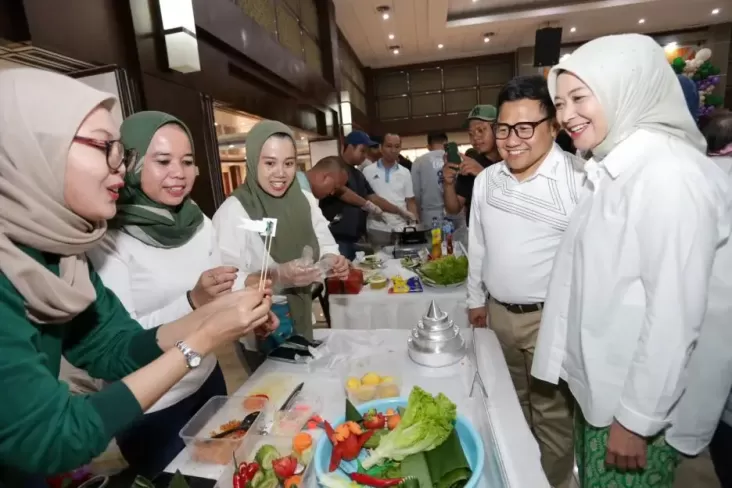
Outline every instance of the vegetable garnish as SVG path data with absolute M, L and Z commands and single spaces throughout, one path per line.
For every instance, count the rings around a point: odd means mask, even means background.
M 311 435 L 305 432 L 301 432 L 296 435 L 293 439 L 293 450 L 297 453 L 301 453 L 312 446 L 313 439 Z
M 362 485 L 378 488 L 385 488 L 398 486 L 403 484 L 406 480 L 406 478 L 394 478 L 388 479 L 375 477 L 361 473 L 352 473 L 348 476 L 354 481 Z
M 411 454 L 433 449 L 446 440 L 454 428 L 453 424 L 457 417 L 456 405 L 444 395 L 440 394 L 434 397 L 418 387 L 414 387 L 409 397 L 407 407 L 397 427 L 382 438 L 381 442 L 363 462 L 364 468 L 368 469 L 385 459 L 392 459 L 400 461 Z
M 363 420 L 363 424 L 366 429 L 374 430 L 375 429 L 383 429 L 386 423 L 386 419 L 384 415 L 378 412 L 374 409 L 368 411 Z
M 275 474 L 279 479 L 284 480 L 293 476 L 294 476 L 297 470 L 298 463 L 296 458 L 291 456 L 286 456 L 272 461 L 272 467 Z
M 468 271 L 468 259 L 464 256 L 457 257 L 452 255 L 436 259 L 422 265 L 416 269 L 417 273 L 438 285 L 448 285 L 460 283 L 467 279 Z
M 302 486 L 302 477 L 298 475 L 295 475 L 285 480 L 284 484 L 284 488 L 298 488 Z

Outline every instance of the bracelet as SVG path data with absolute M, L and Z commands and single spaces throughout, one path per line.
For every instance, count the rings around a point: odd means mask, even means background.
M 186 297 L 190 306 L 192 310 L 196 310 L 197 308 L 194 304 L 192 299 L 191 296 L 191 292 L 190 290 L 186 292 Z

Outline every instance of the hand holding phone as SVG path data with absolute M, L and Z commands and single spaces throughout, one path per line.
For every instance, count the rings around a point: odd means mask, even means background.
M 446 156 L 446 162 L 449 167 L 457 171 L 460 169 L 460 165 L 462 162 L 462 157 L 459 152 L 458 148 L 457 143 L 453 142 L 449 142 L 444 145 Z

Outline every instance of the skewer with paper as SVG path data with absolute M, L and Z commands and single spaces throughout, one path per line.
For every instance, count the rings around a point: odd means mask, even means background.
M 269 265 L 270 253 L 273 239 L 276 235 L 277 219 L 271 218 L 265 218 L 261 220 L 254 220 L 242 218 L 242 224 L 238 226 L 239 228 L 258 233 L 264 237 L 264 250 L 262 258 L 262 266 L 261 266 L 258 290 L 263 292 L 265 280 L 267 276 L 267 270 Z

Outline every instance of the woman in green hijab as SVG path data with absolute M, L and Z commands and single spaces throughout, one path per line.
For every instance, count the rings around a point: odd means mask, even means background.
M 245 180 L 222 205 L 213 217 L 213 221 L 223 262 L 239 268 L 241 273 L 235 289 L 242 285 L 246 276 L 257 282 L 260 273 L 265 251 L 262 237 L 256 233 L 241 228 L 242 219 L 260 220 L 264 218 L 277 218 L 276 233 L 270 250 L 271 264 L 270 271 L 276 289 L 281 290 L 280 297 L 275 296 L 275 302 L 284 295 L 296 332 L 308 338 L 312 339 L 312 284 L 322 279 L 324 270 L 344 279 L 348 273 L 348 262 L 340 253 L 316 199 L 311 192 L 301 187 L 297 177 L 297 156 L 293 133 L 286 125 L 275 121 L 261 121 L 248 133 L 246 142 L 247 172 Z M 306 247 L 313 252 L 309 256 Z
M 117 213 L 101 246 L 87 253 L 105 285 L 116 294 L 130 314 L 146 329 L 180 318 L 217 297 L 230 292 L 238 270 L 230 266 L 222 266 L 214 245 L 215 239 L 213 225 L 189 196 L 197 174 L 191 137 L 188 128 L 178 119 L 165 113 L 148 111 L 135 114 L 124 121 L 121 128 L 121 139 L 125 147 L 135 151 L 138 157 L 129 165 L 125 177 L 125 186 L 119 190 Z M 214 355 L 209 355 L 194 369 L 147 411 L 145 417 L 116 438 L 121 451 L 134 470 L 141 475 L 152 476 L 163 469 L 184 446 L 178 435 L 181 428 L 213 395 L 227 395 L 224 379 Z

